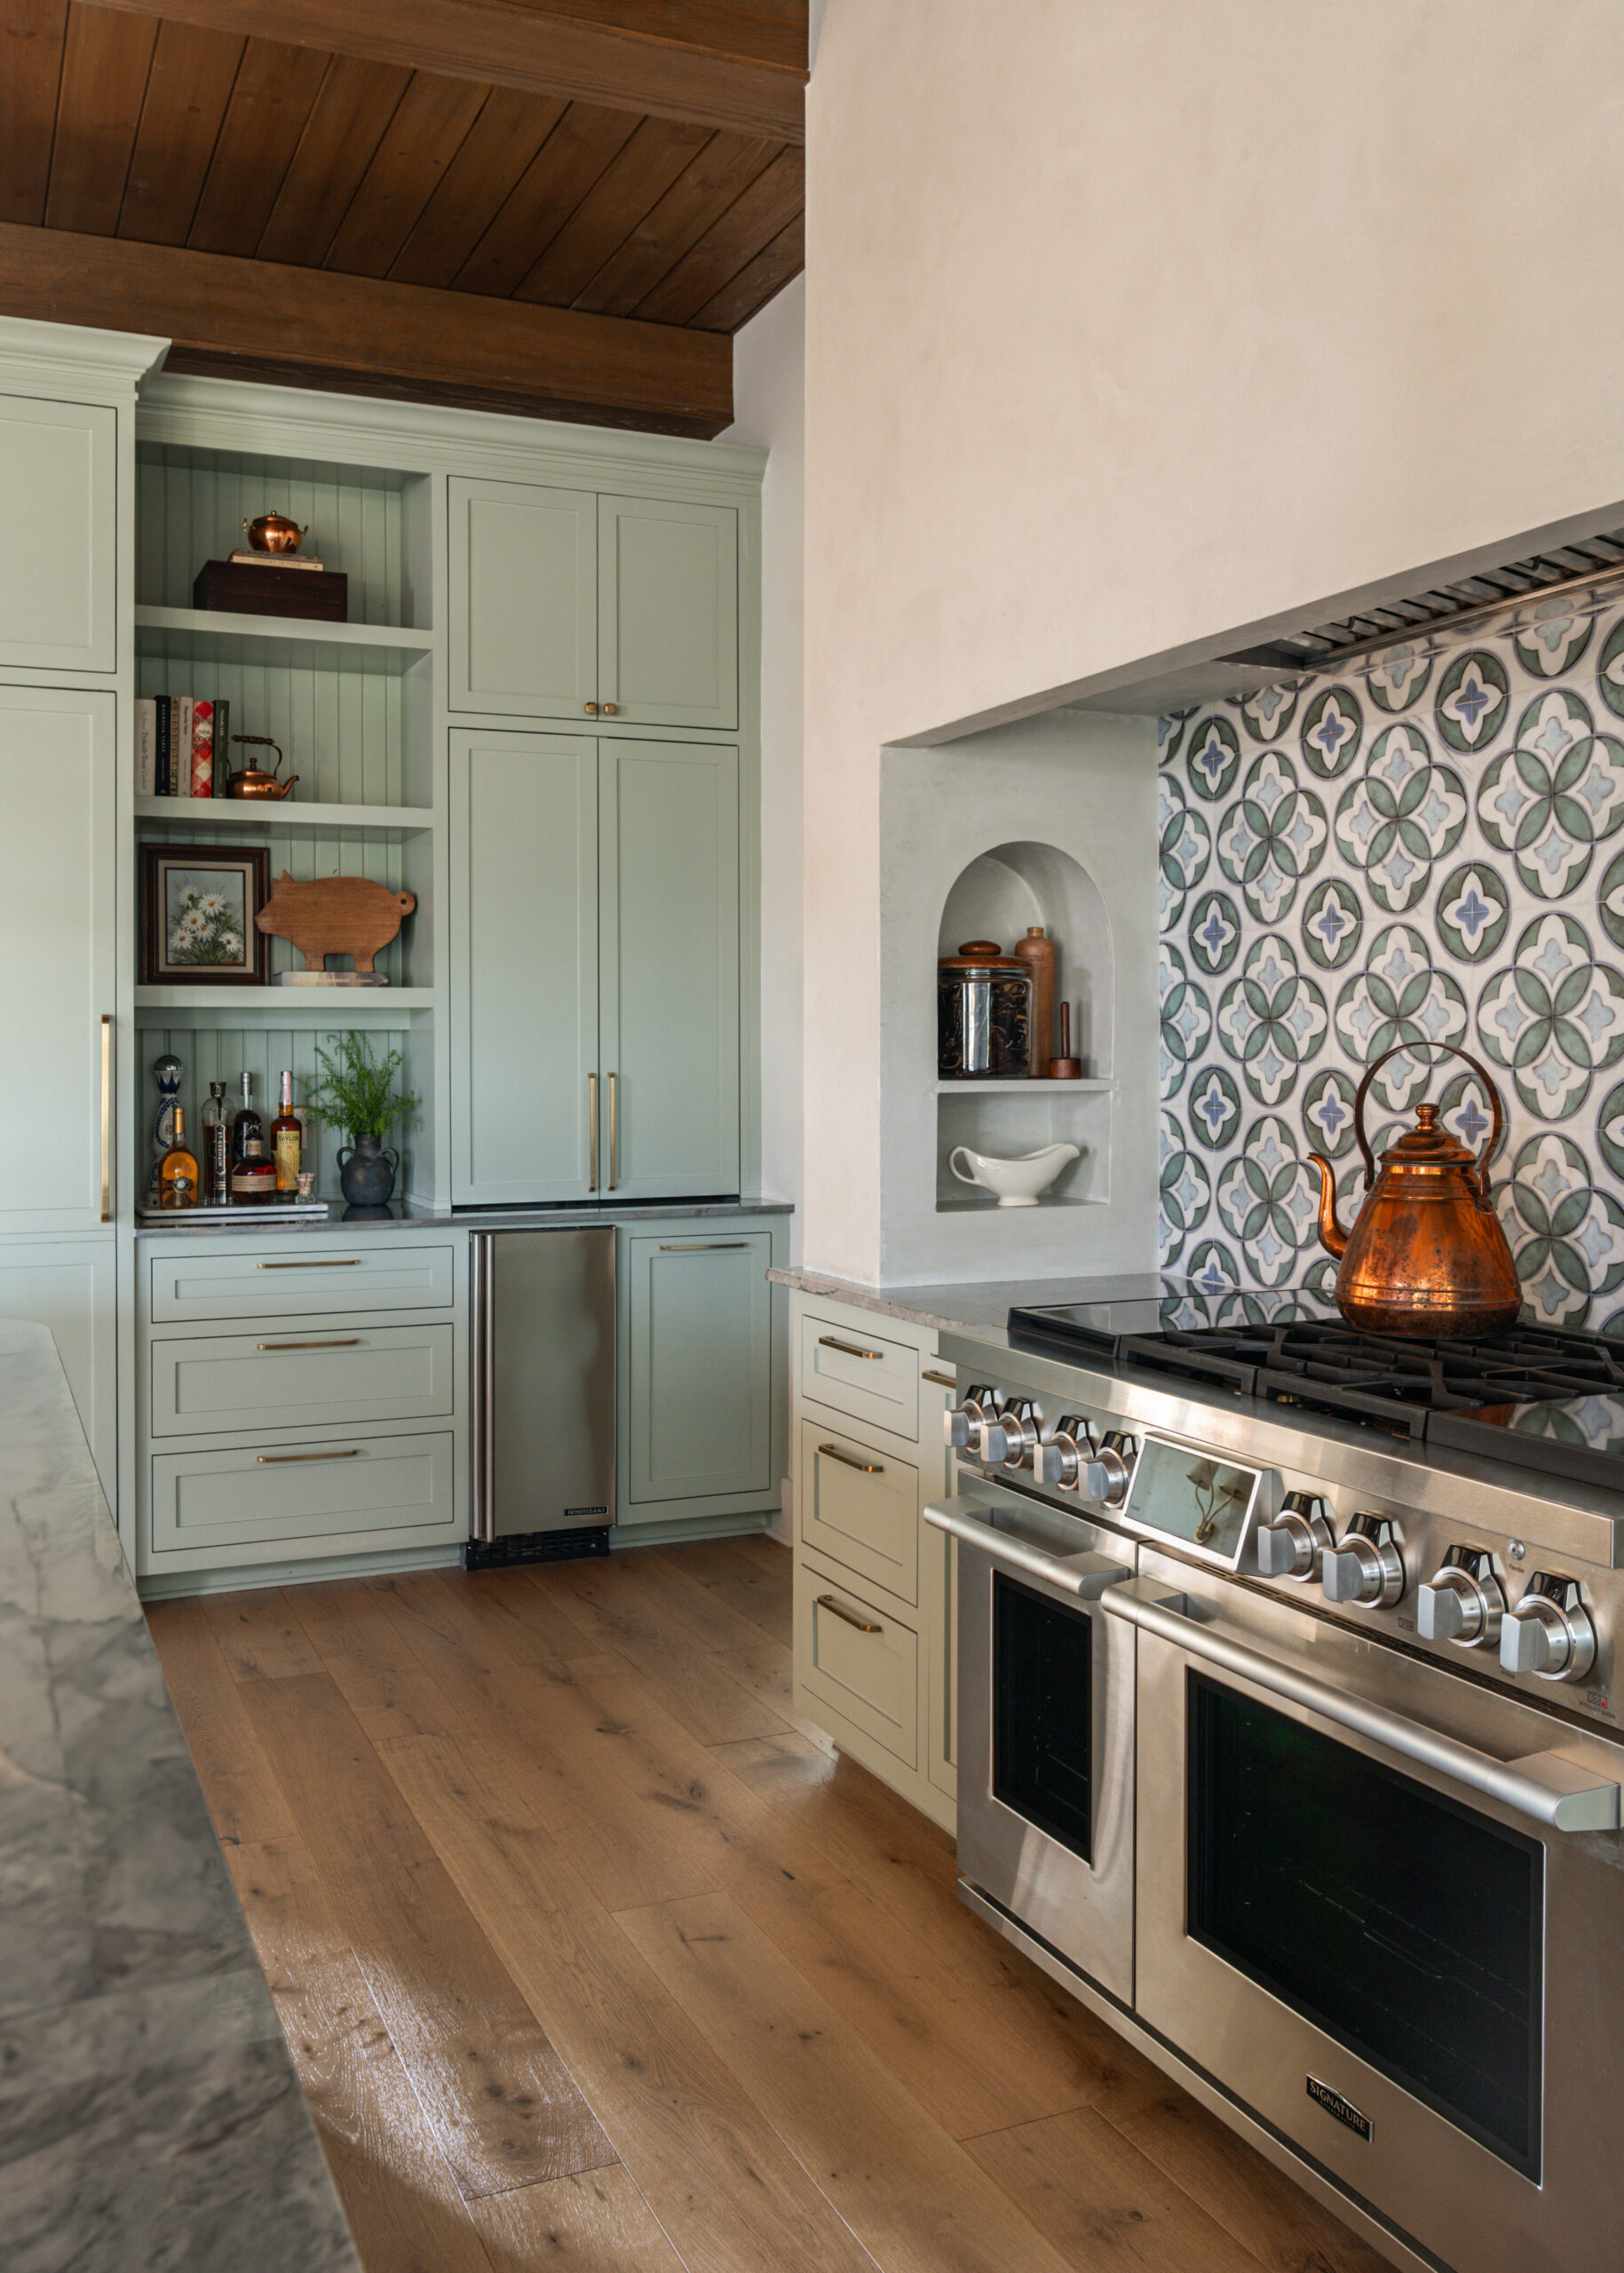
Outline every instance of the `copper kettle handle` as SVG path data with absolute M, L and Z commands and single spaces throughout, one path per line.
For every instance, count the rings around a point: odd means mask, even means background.
M 1374 1181 L 1375 1162 L 1365 1131 L 1363 1112 L 1366 1097 L 1374 1076 L 1392 1057 L 1423 1049 L 1446 1050 L 1462 1059 L 1480 1081 L 1491 1101 L 1493 1118 L 1490 1135 L 1476 1162 L 1480 1193 L 1487 1199 L 1489 1166 L 1497 1154 L 1504 1134 L 1505 1114 L 1499 1091 L 1482 1063 L 1454 1045 L 1423 1041 L 1395 1044 L 1368 1065 L 1359 1085 L 1354 1100 L 1355 1134 L 1365 1168 L 1364 1183 L 1367 1191 Z

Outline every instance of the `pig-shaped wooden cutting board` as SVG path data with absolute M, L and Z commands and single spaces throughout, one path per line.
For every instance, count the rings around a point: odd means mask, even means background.
M 346 954 L 353 957 L 357 974 L 373 974 L 375 955 L 396 938 L 404 918 L 416 909 L 416 896 L 409 891 L 393 891 L 369 878 L 337 876 L 298 882 L 284 871 L 276 882 L 268 902 L 256 915 L 257 927 L 265 935 L 285 937 L 302 955 L 306 970 L 321 970 L 329 954 Z

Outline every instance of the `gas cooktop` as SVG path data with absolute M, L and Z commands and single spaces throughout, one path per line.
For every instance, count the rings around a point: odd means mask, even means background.
M 1580 1331 L 1521 1324 L 1501 1335 L 1461 1340 L 1389 1337 L 1355 1332 L 1341 1320 L 1327 1285 L 1209 1294 L 1185 1282 L 1164 1281 L 1162 1293 L 1137 1300 L 1012 1308 L 1008 1323 L 1012 1347 L 1105 1362 L 1114 1371 L 1150 1369 L 1382 1430 L 1401 1437 L 1496 1458 L 1534 1470 L 1624 1491 L 1624 1342 Z

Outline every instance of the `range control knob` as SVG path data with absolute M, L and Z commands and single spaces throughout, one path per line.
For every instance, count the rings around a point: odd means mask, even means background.
M 1098 1449 L 1084 1417 L 1063 1414 L 1052 1437 L 1037 1446 L 1033 1463 L 1034 1477 L 1040 1485 L 1067 1491 L 1079 1490 L 1086 1464 L 1097 1456 Z
M 1137 1451 L 1137 1440 L 1126 1432 L 1113 1430 L 1104 1432 L 1097 1450 L 1084 1462 L 1077 1488 L 1085 1499 L 1095 1504 L 1109 1508 L 1121 1507 L 1127 1498 Z
M 1020 1398 L 1004 1406 L 995 1420 L 984 1422 L 975 1431 L 974 1443 L 977 1455 L 983 1464 L 1018 1469 L 1031 1466 L 1042 1436 L 1037 1408 L 1032 1400 Z
M 963 1405 L 943 1414 L 946 1445 L 951 1450 L 966 1450 L 974 1443 L 974 1431 L 984 1422 L 997 1418 L 998 1404 L 996 1393 L 991 1387 L 971 1383 L 968 1389 Z
M 1326 1552 L 1321 1564 L 1325 1595 L 1331 1601 L 1372 1607 L 1390 1607 L 1400 1599 L 1405 1590 L 1405 1572 L 1393 1526 L 1388 1518 L 1367 1513 L 1356 1513 L 1340 1543 Z
M 1260 1527 L 1257 1536 L 1258 1567 L 1263 1575 L 1309 1581 L 1320 1577 L 1323 1555 L 1332 1546 L 1333 1539 L 1325 1501 L 1320 1495 L 1292 1491 L 1285 1494 L 1281 1513 L 1272 1523 Z
M 1596 1651 L 1596 1631 L 1584 1604 L 1579 1582 L 1555 1573 L 1534 1572 L 1518 1603 L 1505 1612 L 1500 1633 L 1500 1663 L 1512 1673 L 1533 1672 L 1549 1682 L 1582 1680 L 1594 1665 Z
M 1499 1643 L 1506 1604 L 1490 1553 L 1468 1546 L 1455 1545 L 1447 1549 L 1443 1564 L 1417 1593 L 1417 1630 L 1423 1639 L 1453 1642 L 1464 1648 L 1494 1648 Z

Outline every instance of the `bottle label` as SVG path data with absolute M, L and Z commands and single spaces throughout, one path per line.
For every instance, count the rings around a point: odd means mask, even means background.
M 232 1174 L 230 1189 L 234 1198 L 259 1199 L 272 1191 L 273 1184 L 267 1164 L 261 1160 L 251 1162 L 240 1163 Z
M 279 1192 L 297 1192 L 301 1157 L 300 1132 L 296 1129 L 277 1130 L 275 1135 L 274 1157 L 276 1187 Z

